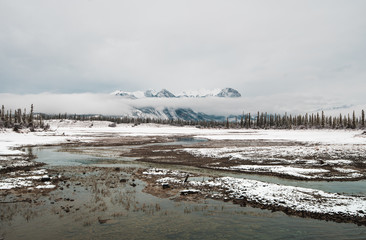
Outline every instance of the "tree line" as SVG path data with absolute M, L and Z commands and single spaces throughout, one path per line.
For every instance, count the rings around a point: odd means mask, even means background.
M 19 108 L 13 111 L 12 110 L 12 109 L 5 110 L 5 108 L 3 104 L 0 111 L 0 128 L 13 128 L 14 131 L 19 131 L 19 130 L 24 128 L 28 128 L 32 131 L 33 131 L 37 128 L 48 129 L 49 125 L 45 125 L 41 115 L 35 115 L 34 113 L 33 104 L 31 104 L 29 112 L 28 113 L 25 107 L 23 111 Z
M 239 122 L 236 118 L 234 124 L 227 119 L 226 127 L 254 128 L 265 129 L 308 129 L 314 128 L 318 129 L 322 128 L 335 129 L 360 129 L 365 127 L 365 113 L 363 109 L 360 116 L 356 116 L 355 110 L 351 117 L 350 114 L 344 115 L 340 114 L 337 116 L 326 116 L 324 111 L 309 114 L 307 113 L 303 115 L 299 114 L 300 115 L 276 114 L 270 114 L 257 112 L 256 116 L 252 117 L 250 113 L 246 114 L 243 113 Z
M 258 112 L 254 115 L 250 113 L 243 114 L 239 116 L 232 116 L 223 121 L 213 120 L 195 120 L 173 119 L 138 118 L 134 117 L 124 116 L 86 115 L 84 114 L 55 114 L 33 113 L 33 103 L 28 111 L 19 109 L 13 110 L 6 110 L 3 104 L 0 113 L 0 128 L 12 128 L 16 131 L 22 128 L 29 128 L 33 131 L 36 128 L 48 129 L 49 125 L 44 123 L 44 120 L 49 120 L 53 119 L 62 120 L 66 119 L 80 121 L 110 121 L 117 124 L 126 123 L 137 125 L 143 123 L 170 124 L 168 125 L 182 126 L 187 125 L 205 128 L 235 128 L 258 129 L 347 129 L 365 129 L 365 113 L 363 109 L 357 117 L 354 110 L 352 114 L 333 116 L 326 116 L 324 111 L 308 114 L 298 115 L 286 114 L 269 114 L 265 112 Z

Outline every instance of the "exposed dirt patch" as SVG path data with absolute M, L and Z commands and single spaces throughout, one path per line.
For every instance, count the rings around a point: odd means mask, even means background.
M 335 160 L 330 156 L 323 156 L 323 157 L 304 155 L 302 159 L 285 156 L 280 158 L 281 164 L 275 161 L 271 160 L 273 157 L 268 160 L 265 158 L 258 160 L 261 156 L 254 155 L 252 160 L 249 156 L 248 159 L 237 159 L 230 157 L 207 157 L 193 154 L 184 150 L 187 146 L 183 145 L 147 145 L 132 149 L 128 152 L 121 155 L 125 156 L 137 158 L 137 161 L 165 164 L 183 165 L 209 169 L 214 169 L 222 171 L 239 172 L 244 172 L 250 174 L 255 174 L 273 176 L 290 179 L 312 181 L 326 180 L 327 181 L 352 181 L 366 179 L 366 165 L 365 161 L 361 160 L 356 156 L 348 156 L 348 160 L 344 162 Z M 211 149 L 224 148 L 233 148 L 244 149 L 245 155 L 245 148 L 252 149 L 256 147 L 260 148 L 267 147 L 270 149 L 278 147 L 299 147 L 304 148 L 309 147 L 303 143 L 295 142 L 276 142 L 257 140 L 249 141 L 213 141 L 197 143 L 188 146 L 190 149 L 196 149 L 207 148 Z M 259 170 L 254 170 L 235 169 L 240 165 L 253 167 L 270 166 L 276 167 L 281 166 L 309 170 L 306 176 L 288 174 L 285 172 L 275 172 Z M 317 169 L 321 169 L 322 171 L 316 172 Z M 316 144 L 312 146 L 316 150 Z M 310 171 L 315 169 L 314 174 Z M 336 166 L 329 162 L 336 163 Z M 328 160 L 321 160 L 325 158 Z

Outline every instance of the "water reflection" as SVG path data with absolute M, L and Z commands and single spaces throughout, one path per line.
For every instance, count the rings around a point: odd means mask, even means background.
M 80 167 L 54 167 L 55 172 L 65 170 L 66 180 L 59 183 L 58 189 L 48 194 L 33 195 L 33 193 L 26 193 L 21 196 L 12 196 L 13 204 L 0 204 L 1 222 L 0 229 L 5 239 L 42 239 L 46 238 L 59 239 L 192 239 L 314 239 L 325 238 L 342 239 L 346 238 L 363 239 L 366 233 L 366 228 L 357 226 L 353 224 L 340 224 L 296 217 L 290 217 L 280 212 L 275 212 L 247 207 L 242 207 L 229 203 L 207 199 L 203 199 L 199 202 L 177 202 L 167 199 L 162 199 L 143 192 L 146 183 L 133 178 L 134 168 L 96 168 L 88 166 Z M 32 202 L 15 202 L 28 197 L 32 198 Z
M 365 181 L 351 182 L 310 182 L 290 180 L 285 180 L 275 177 L 230 173 L 191 167 L 136 162 L 132 159 L 127 159 L 111 154 L 111 157 L 78 154 L 77 151 L 66 152 L 60 147 L 35 148 L 32 153 L 38 156 L 37 161 L 47 163 L 48 167 L 65 175 L 67 180 L 60 182 L 58 188 L 49 194 L 41 194 L 25 193 L 19 196 L 8 195 L 3 197 L 3 202 L 14 202 L 7 204 L 0 204 L 0 238 L 11 239 L 42 239 L 46 238 L 59 239 L 214 239 L 352 239 L 363 239 L 366 234 L 366 228 L 357 226 L 353 224 L 342 224 L 288 216 L 283 213 L 240 206 L 219 201 L 204 199 L 200 202 L 176 202 L 169 199 L 162 199 L 143 192 L 145 183 L 133 178 L 132 174 L 138 167 L 168 167 L 173 169 L 190 171 L 207 175 L 241 177 L 289 185 L 315 188 L 331 192 L 344 192 L 352 194 L 359 193 L 365 194 Z M 28 198 L 33 199 L 29 202 L 20 201 Z

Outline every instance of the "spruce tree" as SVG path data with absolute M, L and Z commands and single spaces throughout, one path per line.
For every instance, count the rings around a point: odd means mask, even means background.
M 348 113 L 347 124 L 347 128 L 351 128 L 351 121 L 350 116 Z
M 332 117 L 330 115 L 328 122 L 329 127 L 333 127 L 332 121 Z
M 10 108 L 9 114 L 9 118 L 8 119 L 10 120 L 8 120 L 11 126 L 12 124 L 12 111 Z
M 19 108 L 17 113 L 18 115 L 17 114 L 18 119 L 18 123 L 21 124 L 22 120 L 22 116 L 21 109 Z
M 339 124 L 342 129 L 343 127 L 342 114 L 340 114 L 339 117 Z
M 264 119 L 263 123 L 262 123 L 264 128 L 268 127 L 267 126 L 267 113 L 266 111 L 264 115 Z
M 240 126 L 242 129 L 244 126 L 244 111 L 241 117 Z
M 307 129 L 308 125 L 308 113 L 306 113 L 305 116 L 304 120 L 304 124 Z
M 361 126 L 364 127 L 365 127 L 365 114 L 364 110 L 362 110 L 361 115 Z
M 22 118 L 23 124 L 26 124 L 26 110 L 25 108 L 23 114 Z
M 33 127 L 33 104 L 31 104 L 31 107 L 29 116 L 28 121 L 28 125 L 31 127 Z
M 1 114 L 1 120 L 4 121 L 5 121 L 5 112 L 4 105 L 2 105 Z
M 14 124 L 17 124 L 18 122 L 18 113 L 16 109 L 14 111 Z

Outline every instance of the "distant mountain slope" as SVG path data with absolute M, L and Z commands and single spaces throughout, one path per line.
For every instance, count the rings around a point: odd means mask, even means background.
M 164 108 L 160 110 L 157 109 L 152 107 L 144 107 L 140 108 L 135 108 L 132 110 L 131 117 L 157 119 L 174 120 L 197 121 L 222 121 L 226 118 L 224 116 L 208 115 L 204 113 L 198 112 L 196 112 L 189 108 Z

